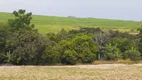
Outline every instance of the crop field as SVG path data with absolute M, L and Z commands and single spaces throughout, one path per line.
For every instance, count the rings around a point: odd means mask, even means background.
M 123 64 L 102 64 L 100 65 L 84 65 L 66 66 L 1 66 L 0 69 L 0 80 L 141 80 L 142 78 L 142 64 L 125 65 Z
M 68 30 L 77 29 L 80 27 L 100 27 L 106 29 L 114 29 L 122 31 L 130 31 L 132 29 L 136 30 L 136 29 L 140 27 L 141 23 L 141 22 L 132 21 L 120 20 L 116 20 L 104 19 L 88 18 L 74 18 L 64 17 L 48 16 L 33 15 L 32 23 L 35 24 L 35 28 L 39 30 L 40 33 L 44 34 L 50 32 L 58 32 L 62 29 L 64 28 L 64 29 L 68 31 Z M 1 11 L 0 16 L 0 22 L 1 24 L 6 23 L 8 19 L 11 19 L 15 17 L 12 14 L 8 13 L 2 13 Z

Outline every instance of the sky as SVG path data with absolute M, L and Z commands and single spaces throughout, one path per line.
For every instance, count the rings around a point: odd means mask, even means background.
M 34 14 L 41 15 L 58 16 L 68 16 L 85 17 L 90 17 L 99 18 L 112 19 L 129 20 L 142 21 L 142 0 L 0 0 L 0 12 L 12 12 L 15 10 L 21 9 L 25 9 L 27 12 L 31 12 Z

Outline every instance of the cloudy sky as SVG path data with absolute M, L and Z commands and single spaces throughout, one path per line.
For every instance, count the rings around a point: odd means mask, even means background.
M 62 16 L 69 16 L 84 17 L 88 17 L 103 18 L 114 19 L 131 20 L 141 21 L 142 19 L 142 0 L 0 0 L 0 12 L 12 12 L 15 10 L 21 9 L 25 9 L 29 12 L 33 12 L 33 14 L 44 15 Z

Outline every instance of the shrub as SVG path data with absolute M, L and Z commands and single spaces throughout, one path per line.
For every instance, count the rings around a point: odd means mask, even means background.
M 128 58 L 135 61 L 138 60 L 142 59 L 141 58 L 140 56 L 141 56 L 140 52 L 131 50 L 126 51 L 123 55 L 124 57 L 124 59 L 128 59 Z
M 126 38 L 121 38 L 118 37 L 110 39 L 108 43 L 112 43 L 110 44 L 115 45 L 117 44 L 117 47 L 122 51 L 120 52 L 125 52 L 126 50 L 130 50 L 133 46 L 133 50 L 134 48 L 136 51 L 137 48 L 134 41 Z
M 36 31 L 30 30 L 32 31 L 24 30 L 20 30 L 22 31 L 18 31 L 14 33 L 13 32 L 13 36 L 9 36 L 7 40 L 6 41 L 6 45 L 5 50 L 6 48 L 6 53 L 9 52 L 9 53 L 12 57 L 8 63 L 17 64 L 33 64 L 31 65 L 35 64 L 39 64 L 41 53 L 43 53 L 44 49 L 47 44 L 45 43 L 47 43 L 43 36 L 42 36 L 38 33 Z
M 82 62 L 83 63 L 91 63 L 95 60 L 97 51 L 98 51 L 97 45 L 94 43 L 92 37 L 85 35 L 78 35 L 73 39 L 72 44 L 73 42 L 73 48 L 78 54 L 78 60 Z
M 69 61 L 65 61 L 71 63 L 69 62 L 71 62 L 68 58 L 66 58 L 64 57 L 66 56 L 71 57 L 75 57 L 72 55 L 76 53 L 77 54 L 76 56 L 77 62 L 86 63 L 90 63 L 94 61 L 96 56 L 96 54 L 98 50 L 97 46 L 95 45 L 91 37 L 86 35 L 77 35 L 76 37 L 71 40 L 63 40 L 60 42 L 61 48 L 62 48 L 61 53 L 63 57 L 63 60 L 64 58 L 66 59 L 65 60 L 69 60 Z M 72 52 L 74 53 L 71 53 Z
M 50 46 L 46 47 L 46 48 L 43 54 L 42 55 L 42 64 L 53 64 L 59 62 L 59 53 L 56 47 L 57 46 Z
M 73 65 L 77 63 L 77 52 L 73 50 L 66 50 L 61 57 L 61 62 L 64 64 L 69 64 Z
M 142 42 L 140 42 L 138 46 L 138 49 L 141 54 L 141 59 L 142 57 Z
M 104 50 L 102 51 L 102 55 L 103 59 L 108 60 L 117 60 L 122 58 L 122 54 L 119 48 L 117 48 L 117 45 L 113 46 L 112 47 L 111 43 L 110 43 L 106 45 Z

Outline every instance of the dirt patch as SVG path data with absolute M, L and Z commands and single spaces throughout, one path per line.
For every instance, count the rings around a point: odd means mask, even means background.
M 100 64 L 98 65 L 75 65 L 71 66 L 73 65 L 67 66 L 48 66 L 51 67 L 58 67 L 63 68 L 61 67 L 74 68 L 111 68 L 117 67 L 121 67 L 125 66 L 123 67 L 128 66 L 141 66 L 142 68 L 142 64 L 133 64 L 129 65 L 125 64 Z
M 130 65 L 122 64 L 100 64 L 98 65 L 77 65 L 69 66 L 71 65 L 61 66 L 0 66 L 0 80 L 48 80 L 46 79 L 51 80 L 142 80 L 142 64 L 134 64 Z
M 142 68 L 142 64 L 130 64 L 132 65 L 128 64 L 130 65 L 124 64 L 101 64 L 97 65 L 72 65 L 58 66 L 40 66 L 39 67 L 43 67 L 56 68 L 105 68 L 103 69 L 109 68 L 122 67 L 131 66 L 129 67 L 134 66 L 141 66 Z M 38 66 L 32 66 L 28 65 L 30 66 L 0 66 L 0 68 L 4 68 L 8 67 L 9 68 L 13 68 L 18 67 L 16 68 L 27 67 L 38 67 Z

